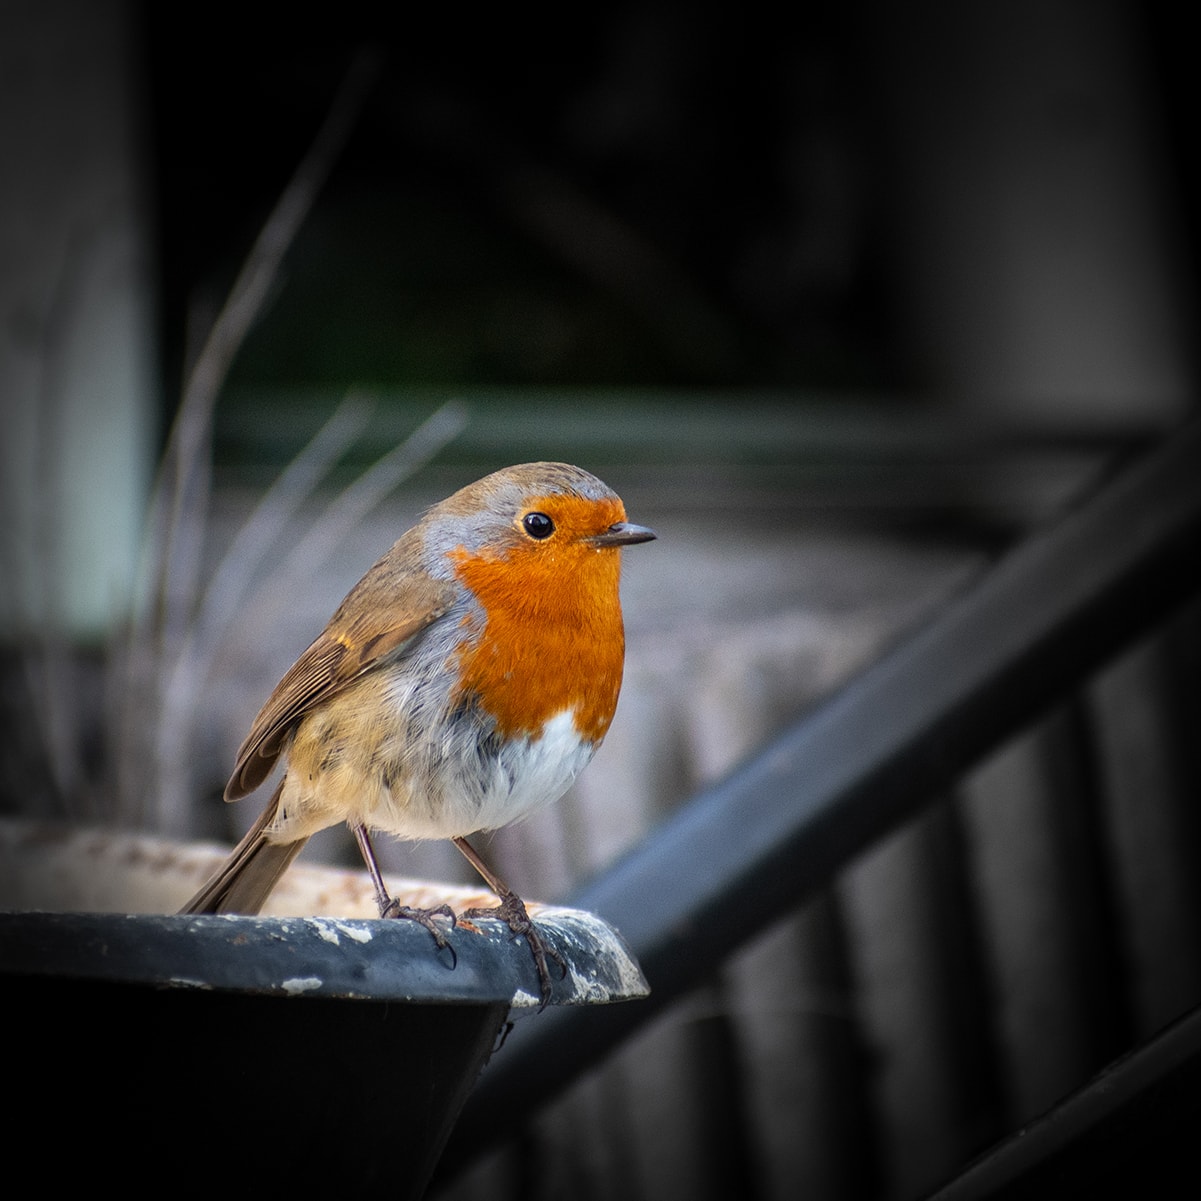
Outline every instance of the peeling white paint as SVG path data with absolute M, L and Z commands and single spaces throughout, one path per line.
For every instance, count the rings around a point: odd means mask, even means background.
M 281 982 L 281 988 L 290 995 L 298 995 L 321 988 L 323 982 L 319 977 L 299 977 L 286 979 Z
M 335 945 L 340 945 L 340 939 L 338 933 L 338 928 L 332 928 L 324 922 L 318 919 L 309 919 L 307 923 L 318 935 L 321 939 Z

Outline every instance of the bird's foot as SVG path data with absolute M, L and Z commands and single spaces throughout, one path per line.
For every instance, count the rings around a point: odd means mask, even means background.
M 475 917 L 496 918 L 507 923 L 514 938 L 524 936 L 532 952 L 539 980 L 541 1001 L 539 1012 L 545 1009 L 551 998 L 552 986 L 548 961 L 553 960 L 558 967 L 561 979 L 567 976 L 567 964 L 560 952 L 543 937 L 530 917 L 522 900 L 515 893 L 507 892 L 501 894 L 500 904 L 495 907 L 483 907 L 467 909 L 460 916 L 467 919 Z
M 439 949 L 449 951 L 452 962 L 452 969 L 457 963 L 457 956 L 442 927 L 436 919 L 446 919 L 452 929 L 456 926 L 456 915 L 448 904 L 429 909 L 412 907 L 399 903 L 395 898 L 380 902 L 380 918 L 385 919 L 403 919 L 415 921 L 422 926 L 430 933 Z

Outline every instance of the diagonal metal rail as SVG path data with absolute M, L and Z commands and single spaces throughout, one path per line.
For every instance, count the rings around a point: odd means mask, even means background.
M 949 786 L 979 758 L 1030 722 L 1201 586 L 1201 420 L 1192 422 L 1108 483 L 1090 500 L 1047 531 L 1028 538 L 931 622 L 726 778 L 699 794 L 614 867 L 574 892 L 565 903 L 602 915 L 622 932 L 652 985 L 650 1001 L 588 1009 L 558 1008 L 519 1023 L 481 1076 L 442 1160 L 445 1174 L 523 1129 L 532 1114 L 677 998 L 707 978 L 774 915 L 789 912 L 829 881 L 851 858 Z
M 1196 1108 L 1201 1089 L 1201 1007 L 1178 1019 L 1141 1047 L 1116 1061 L 1055 1107 L 973 1162 L 954 1180 L 930 1196 L 929 1201 L 1054 1201 L 1073 1196 L 1201 1196 L 1201 1166 L 1196 1153 Z

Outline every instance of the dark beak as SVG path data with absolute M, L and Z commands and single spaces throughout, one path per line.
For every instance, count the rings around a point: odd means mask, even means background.
M 627 522 L 619 522 L 610 526 L 607 530 L 591 539 L 593 545 L 601 548 L 626 546 L 653 540 L 657 537 L 654 531 L 646 527 Z

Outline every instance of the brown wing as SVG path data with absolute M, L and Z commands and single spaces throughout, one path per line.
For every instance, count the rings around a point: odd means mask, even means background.
M 257 788 L 270 773 L 297 722 L 308 711 L 333 696 L 385 658 L 397 654 L 422 631 L 446 612 L 453 598 L 453 586 L 422 576 L 408 576 L 399 587 L 385 560 L 370 571 L 345 600 L 320 636 L 314 641 L 285 674 L 257 716 L 248 735 L 238 751 L 236 765 L 224 793 L 226 800 L 236 800 Z

